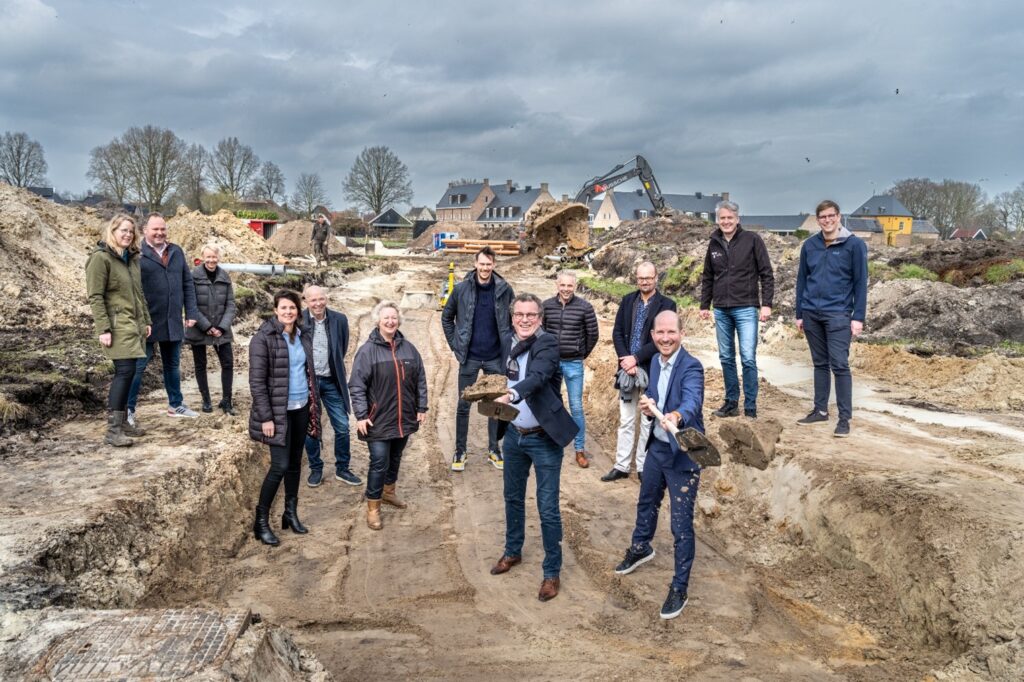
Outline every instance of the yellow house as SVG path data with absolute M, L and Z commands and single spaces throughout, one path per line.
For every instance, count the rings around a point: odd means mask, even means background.
M 885 244 L 892 246 L 902 246 L 910 243 L 914 219 L 913 214 L 893 195 L 875 195 L 852 213 L 848 215 L 853 218 L 874 218 L 882 227 L 885 237 Z

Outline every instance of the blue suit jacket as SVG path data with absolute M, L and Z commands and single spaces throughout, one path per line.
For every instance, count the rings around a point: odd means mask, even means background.
M 350 398 L 344 361 L 349 341 L 349 327 L 346 315 L 327 308 L 326 313 L 326 325 L 329 342 L 329 361 L 332 377 L 337 384 L 341 394 L 346 414 L 351 412 Z M 304 326 L 312 335 L 314 328 L 314 322 L 310 312 L 307 308 L 303 313 Z
M 668 391 L 663 410 L 665 414 L 674 411 L 681 413 L 680 429 L 694 428 L 704 434 L 705 430 L 703 419 L 704 383 L 703 367 L 699 361 L 685 350 L 681 346 L 668 383 Z M 656 402 L 659 402 L 658 386 L 661 369 L 660 355 L 651 359 L 650 372 L 650 382 L 645 394 Z M 669 444 L 673 451 L 685 457 L 693 471 L 699 471 L 700 467 L 679 447 L 674 438 L 670 438 Z M 647 445 L 649 447 L 654 436 L 654 424 L 652 426 Z

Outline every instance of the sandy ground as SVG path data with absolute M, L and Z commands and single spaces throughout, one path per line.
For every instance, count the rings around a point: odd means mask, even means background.
M 204 417 L 196 426 L 160 417 L 159 393 L 142 415 L 156 429 L 145 445 L 117 452 L 91 445 L 100 438 L 97 422 L 71 422 L 44 436 L 38 449 L 25 434 L 6 443 L 0 474 L 16 484 L 3 509 L 0 562 L 7 583 L 41 604 L 133 607 L 195 605 L 250 608 L 274 625 L 284 626 L 339 679 L 637 679 L 809 680 L 946 679 L 1019 679 L 1024 553 L 1024 431 L 1015 415 L 963 415 L 977 420 L 962 428 L 897 413 L 884 392 L 873 409 L 857 412 L 851 439 L 832 439 L 827 427 L 801 429 L 791 424 L 808 409 L 806 366 L 795 347 L 764 358 L 779 386 L 763 383 L 759 418 L 784 424 L 774 463 L 765 472 L 734 464 L 704 473 L 690 604 L 678 620 L 663 622 L 657 615 L 672 573 L 670 532 L 663 523 L 654 542 L 659 556 L 632 575 L 620 578 L 611 571 L 630 541 L 638 486 L 633 478 L 608 485 L 598 480 L 613 462 L 615 406 L 609 385 L 611 316 L 602 313 L 602 344 L 588 363 L 588 446 L 594 465 L 583 471 L 567 456 L 562 472 L 562 507 L 565 530 L 562 593 L 549 604 L 537 601 L 542 553 L 531 483 L 523 564 L 501 577 L 487 571 L 502 552 L 504 527 L 501 473 L 486 464 L 484 419 L 472 416 L 468 467 L 460 475 L 447 470 L 453 448 L 456 366 L 441 334 L 438 310 L 407 309 L 402 331 L 419 348 L 428 369 L 431 409 L 425 427 L 411 439 L 403 461 L 398 490 L 410 507 L 402 512 L 385 508 L 382 532 L 367 529 L 362 491 L 328 477 L 323 487 L 300 490 L 300 511 L 310 535 L 283 534 L 280 548 L 262 547 L 251 538 L 249 512 L 267 455 L 245 439 L 244 418 Z M 332 291 L 331 305 L 349 314 L 354 350 L 371 329 L 367 311 L 381 298 L 401 299 L 402 290 L 436 291 L 445 276 L 444 262 L 403 258 L 399 276 L 372 272 Z M 708 364 L 706 407 L 711 410 L 723 396 L 710 334 L 694 328 L 686 344 Z M 517 290 L 553 294 L 553 281 L 525 260 L 498 264 Z M 142 524 L 147 537 L 104 533 L 117 513 L 129 529 L 150 499 L 174 518 L 154 514 Z M 353 470 L 365 478 L 366 447 L 353 438 Z M 67 578 L 64 598 L 47 592 L 57 573 Z M 240 416 L 245 414 L 244 360 L 239 369 Z M 91 551 L 70 550 L 92 533 Z M 328 427 L 324 451 L 331 453 L 333 433 Z M 716 435 L 720 424 L 709 418 L 709 433 Z M 860 382 L 888 392 L 882 383 Z

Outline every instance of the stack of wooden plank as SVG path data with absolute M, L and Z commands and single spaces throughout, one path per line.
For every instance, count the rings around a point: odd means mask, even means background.
M 486 246 L 489 246 L 497 255 L 510 256 L 520 255 L 520 247 L 518 241 L 512 241 L 477 239 L 445 239 L 441 242 L 446 253 L 476 253 Z

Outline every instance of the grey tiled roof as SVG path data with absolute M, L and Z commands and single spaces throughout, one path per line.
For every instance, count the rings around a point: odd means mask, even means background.
M 448 208 L 466 207 L 473 203 L 484 187 L 483 183 L 473 183 L 475 184 L 460 185 L 446 188 L 445 192 L 436 204 L 437 210 Z M 451 203 L 451 195 L 466 194 L 466 203 L 456 204 Z
M 852 232 L 880 233 L 884 231 L 881 226 L 874 218 L 862 218 L 846 217 L 843 222 L 846 227 Z
M 709 195 L 703 194 L 699 199 L 696 195 L 680 194 L 663 194 L 668 205 L 678 211 L 694 213 L 698 215 L 705 212 L 709 214 L 709 219 L 713 220 L 715 211 L 717 205 L 723 198 L 718 195 Z
M 802 227 L 809 214 L 783 215 L 748 215 L 740 214 L 740 223 L 746 229 L 761 229 L 769 231 L 794 231 Z
M 488 204 L 476 222 L 496 222 L 517 223 L 523 220 L 525 214 L 541 194 L 542 190 L 538 187 L 531 187 L 529 191 L 521 188 L 513 188 L 510 193 L 506 184 L 490 185 L 495 195 L 494 199 Z M 510 216 L 507 210 L 505 217 L 497 217 L 493 215 L 493 209 L 502 209 L 500 208 L 515 209 Z M 487 217 L 488 209 L 492 209 L 492 217 Z
M 913 215 L 894 195 L 875 195 L 850 214 L 858 217 L 865 216 L 911 216 Z
M 911 228 L 911 234 L 938 234 L 939 230 L 928 220 L 919 218 L 914 218 Z
M 640 210 L 646 210 L 649 217 L 653 212 L 654 208 L 645 190 L 640 189 L 627 192 L 612 192 L 615 209 L 621 220 L 636 220 L 640 218 Z M 663 194 L 664 199 L 669 207 L 684 213 L 691 213 L 699 215 L 707 212 L 709 219 L 713 220 L 716 204 L 723 199 L 718 195 L 702 195 L 699 199 L 696 195 L 678 194 Z

